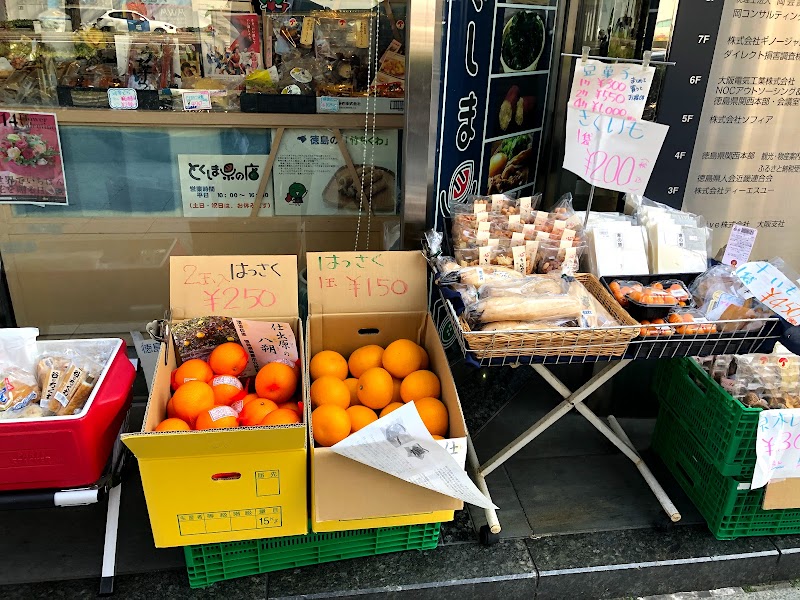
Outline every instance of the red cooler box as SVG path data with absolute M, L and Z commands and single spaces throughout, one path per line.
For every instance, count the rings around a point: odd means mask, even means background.
M 102 475 L 132 399 L 132 385 L 136 372 L 127 356 L 125 342 L 120 339 L 94 339 L 86 340 L 38 341 L 37 346 L 40 352 L 69 348 L 79 351 L 82 344 L 108 344 L 108 359 L 96 384 L 81 414 L 71 416 L 0 420 L 0 490 L 83 487 L 96 482 Z

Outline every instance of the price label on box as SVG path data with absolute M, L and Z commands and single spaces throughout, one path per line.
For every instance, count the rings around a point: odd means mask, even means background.
M 200 90 L 202 91 L 187 92 L 183 93 L 182 98 L 184 111 L 192 111 L 211 110 L 210 92 L 207 90 Z
M 135 89 L 129 88 L 110 88 L 107 92 L 109 106 L 111 109 L 122 110 L 134 110 L 138 108 L 138 97 Z
M 325 112 L 339 112 L 339 99 L 335 97 L 322 96 L 320 99 L 319 110 Z

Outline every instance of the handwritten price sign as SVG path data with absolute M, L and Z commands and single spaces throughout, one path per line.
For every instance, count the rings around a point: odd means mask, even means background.
M 579 61 L 576 66 L 568 106 L 581 110 L 586 110 L 599 114 L 632 120 L 641 119 L 655 71 L 654 67 L 645 68 L 641 65 L 619 64 L 607 64 L 594 60 L 589 60 L 585 62 Z
M 797 326 L 800 322 L 800 291 L 797 284 L 789 279 L 776 266 L 764 261 L 757 261 L 744 264 L 735 271 L 740 280 L 757 299 L 791 324 Z
M 170 258 L 170 302 L 174 318 L 183 319 L 211 315 L 247 318 L 252 317 L 292 317 L 297 315 L 296 256 L 241 256 L 185 257 L 179 256 Z
M 352 252 L 308 253 L 307 258 L 309 305 L 311 312 L 342 313 L 375 312 L 404 312 L 424 310 L 427 294 L 426 265 L 420 252 L 365 252 Z
M 669 127 L 660 124 L 598 114 L 586 110 L 567 107 L 566 147 L 563 167 L 590 183 L 606 189 L 641 194 L 646 187 Z
M 759 416 L 756 453 L 757 458 L 755 471 L 751 485 L 751 489 L 761 488 L 774 478 L 783 478 L 800 477 L 800 412 L 795 409 L 785 410 L 763 410 Z

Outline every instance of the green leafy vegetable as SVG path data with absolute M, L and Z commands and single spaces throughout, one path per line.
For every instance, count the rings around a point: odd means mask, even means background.
M 503 59 L 508 67 L 515 70 L 522 70 L 533 64 L 540 55 L 544 46 L 545 30 L 543 21 L 537 14 L 531 11 L 526 11 L 513 15 L 503 33 L 501 52 Z

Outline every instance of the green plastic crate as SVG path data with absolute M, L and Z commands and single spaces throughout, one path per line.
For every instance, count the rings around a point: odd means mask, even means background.
M 749 491 L 749 479 L 739 479 L 722 475 L 704 456 L 698 442 L 685 428 L 669 407 L 661 406 L 652 442 L 652 448 L 658 454 L 705 519 L 713 535 L 719 540 L 729 540 L 741 537 L 800 533 L 800 509 L 762 510 L 765 488 Z
M 407 550 L 425 550 L 437 548 L 440 530 L 440 523 L 323 533 L 277 538 L 197 545 L 184 547 L 188 575 L 191 589 L 205 587 L 215 582 L 309 565 Z
M 696 361 L 687 357 L 660 362 L 655 380 L 655 391 L 662 403 L 670 408 L 684 427 L 695 437 L 709 461 L 724 475 L 749 479 L 754 471 L 756 456 L 755 450 L 757 425 L 761 409 L 746 407 L 722 388 Z

